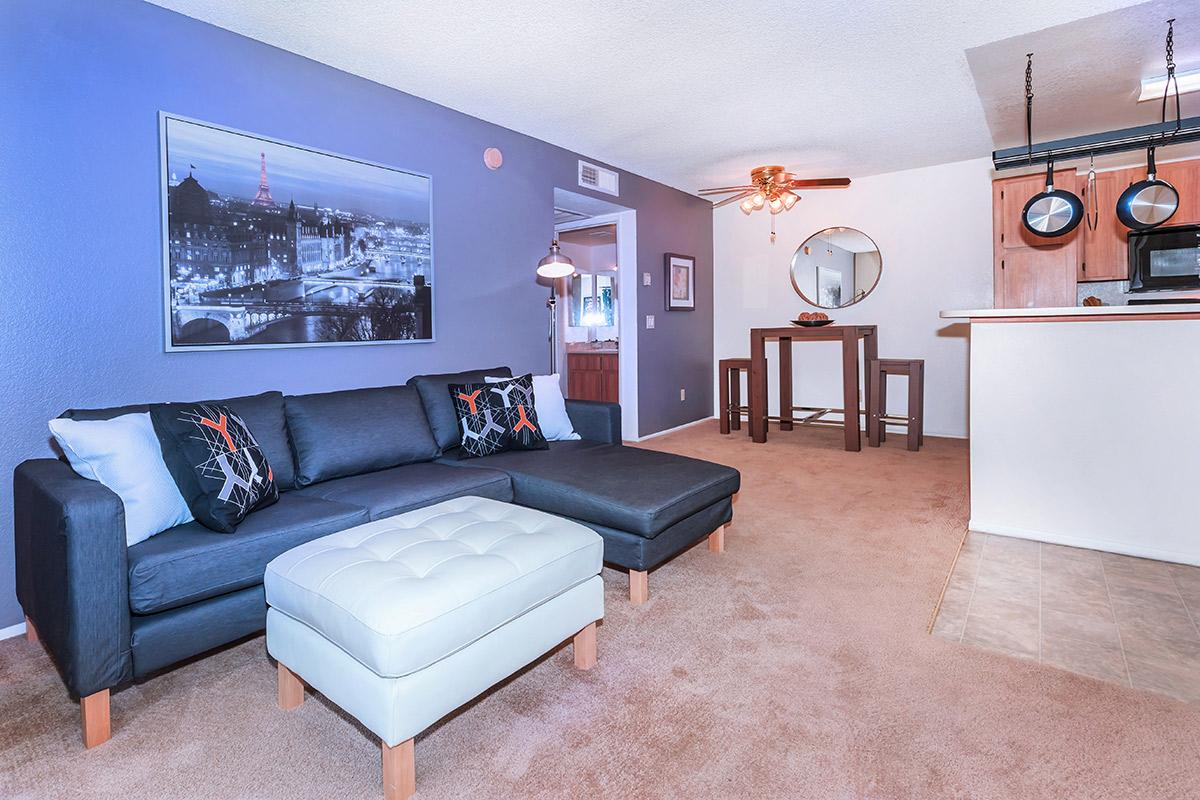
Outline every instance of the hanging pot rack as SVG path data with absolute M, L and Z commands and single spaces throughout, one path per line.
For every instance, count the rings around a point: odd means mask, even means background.
M 994 151 L 992 157 L 995 169 L 999 171 L 1046 164 L 1052 157 L 1055 162 L 1064 162 L 1111 154 L 1138 151 L 1145 152 L 1150 145 L 1160 149 L 1170 146 L 1200 141 L 1200 116 L 1165 122 L 1033 144 L 1031 148 L 1021 146 Z
M 1027 143 L 1025 147 L 1016 147 L 993 151 L 992 157 L 994 166 L 997 171 L 1086 158 L 1094 160 L 1094 156 L 1121 153 L 1200 141 L 1200 117 L 1179 118 L 1180 104 L 1178 85 L 1174 72 L 1173 19 L 1167 20 L 1168 28 L 1165 47 L 1167 79 L 1162 102 L 1161 122 L 1153 124 L 1074 137 L 1035 144 L 1030 143 L 1032 94 L 1030 83 L 1030 66 L 1026 68 L 1025 89 L 1027 110 L 1026 121 Z M 1168 100 L 1172 83 L 1174 87 L 1175 120 L 1167 121 Z

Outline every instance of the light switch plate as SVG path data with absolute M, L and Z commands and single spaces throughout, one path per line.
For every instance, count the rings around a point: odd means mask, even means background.
M 680 399 L 681 403 L 686 401 L 686 393 L 685 388 L 681 387 L 680 392 Z
M 644 272 L 643 275 L 643 286 L 652 286 L 652 277 L 650 272 Z
M 647 315 L 645 321 L 646 329 L 655 329 L 655 319 L 654 315 Z

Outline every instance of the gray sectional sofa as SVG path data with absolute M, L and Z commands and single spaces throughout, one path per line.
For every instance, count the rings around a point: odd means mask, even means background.
M 294 546 L 349 527 L 460 496 L 475 495 L 527 506 L 582 522 L 605 538 L 605 561 L 631 571 L 631 584 L 655 567 L 729 523 L 740 477 L 736 470 L 694 459 L 621 446 L 619 405 L 568 400 L 567 411 L 581 440 L 552 443 L 549 450 L 502 453 L 482 459 L 457 458 L 457 429 L 445 385 L 509 373 L 507 367 L 451 375 L 417 376 L 407 385 L 288 397 L 276 392 L 222 400 L 244 419 L 266 454 L 282 493 L 279 502 L 249 515 L 233 534 L 217 533 L 191 521 L 127 548 L 121 499 L 100 483 L 81 478 L 63 460 L 35 459 L 19 464 L 14 475 L 15 541 L 18 598 L 30 624 L 53 657 L 70 692 L 84 700 L 103 694 L 107 718 L 107 691 L 263 629 L 266 609 L 262 584 L 266 563 Z M 101 419 L 147 410 L 148 405 L 64 412 L 71 419 Z

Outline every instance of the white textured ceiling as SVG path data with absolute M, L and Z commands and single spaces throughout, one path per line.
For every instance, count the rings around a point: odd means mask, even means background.
M 1073 110 L 1054 111 L 1054 92 L 1077 97 L 1070 109 L 1090 108 L 1090 91 L 1138 83 L 1146 55 L 1155 56 L 1145 73 L 1160 73 L 1159 59 L 1145 41 L 1161 41 L 1162 30 L 1136 31 L 1136 46 L 1114 48 L 1131 31 L 1114 20 L 1073 39 L 1071 22 L 1135 5 L 1124 0 L 1004 0 L 957 2 L 861 0 L 857 3 L 780 0 L 716 3 L 709 0 L 610 0 L 605 2 L 366 0 L 153 0 L 160 5 L 689 191 L 742 181 L 751 165 L 779 162 L 806 176 L 865 175 L 989 155 L 995 132 L 1011 145 L 1012 99 L 1020 100 L 1025 35 L 1065 24 L 1038 58 L 1041 130 L 1051 134 L 1072 127 Z M 1180 8 L 1177 39 L 1200 40 L 1200 16 L 1192 2 L 1145 4 Z M 1056 69 L 1073 80 L 1051 84 L 1048 73 Z M 1156 7 L 1147 18 L 1164 16 Z

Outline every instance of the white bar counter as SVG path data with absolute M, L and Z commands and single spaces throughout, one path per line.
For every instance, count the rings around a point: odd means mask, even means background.
M 1200 565 L 1200 388 L 1200 304 L 943 311 L 941 318 L 970 320 L 970 468 L 972 530 L 1184 563 Z

